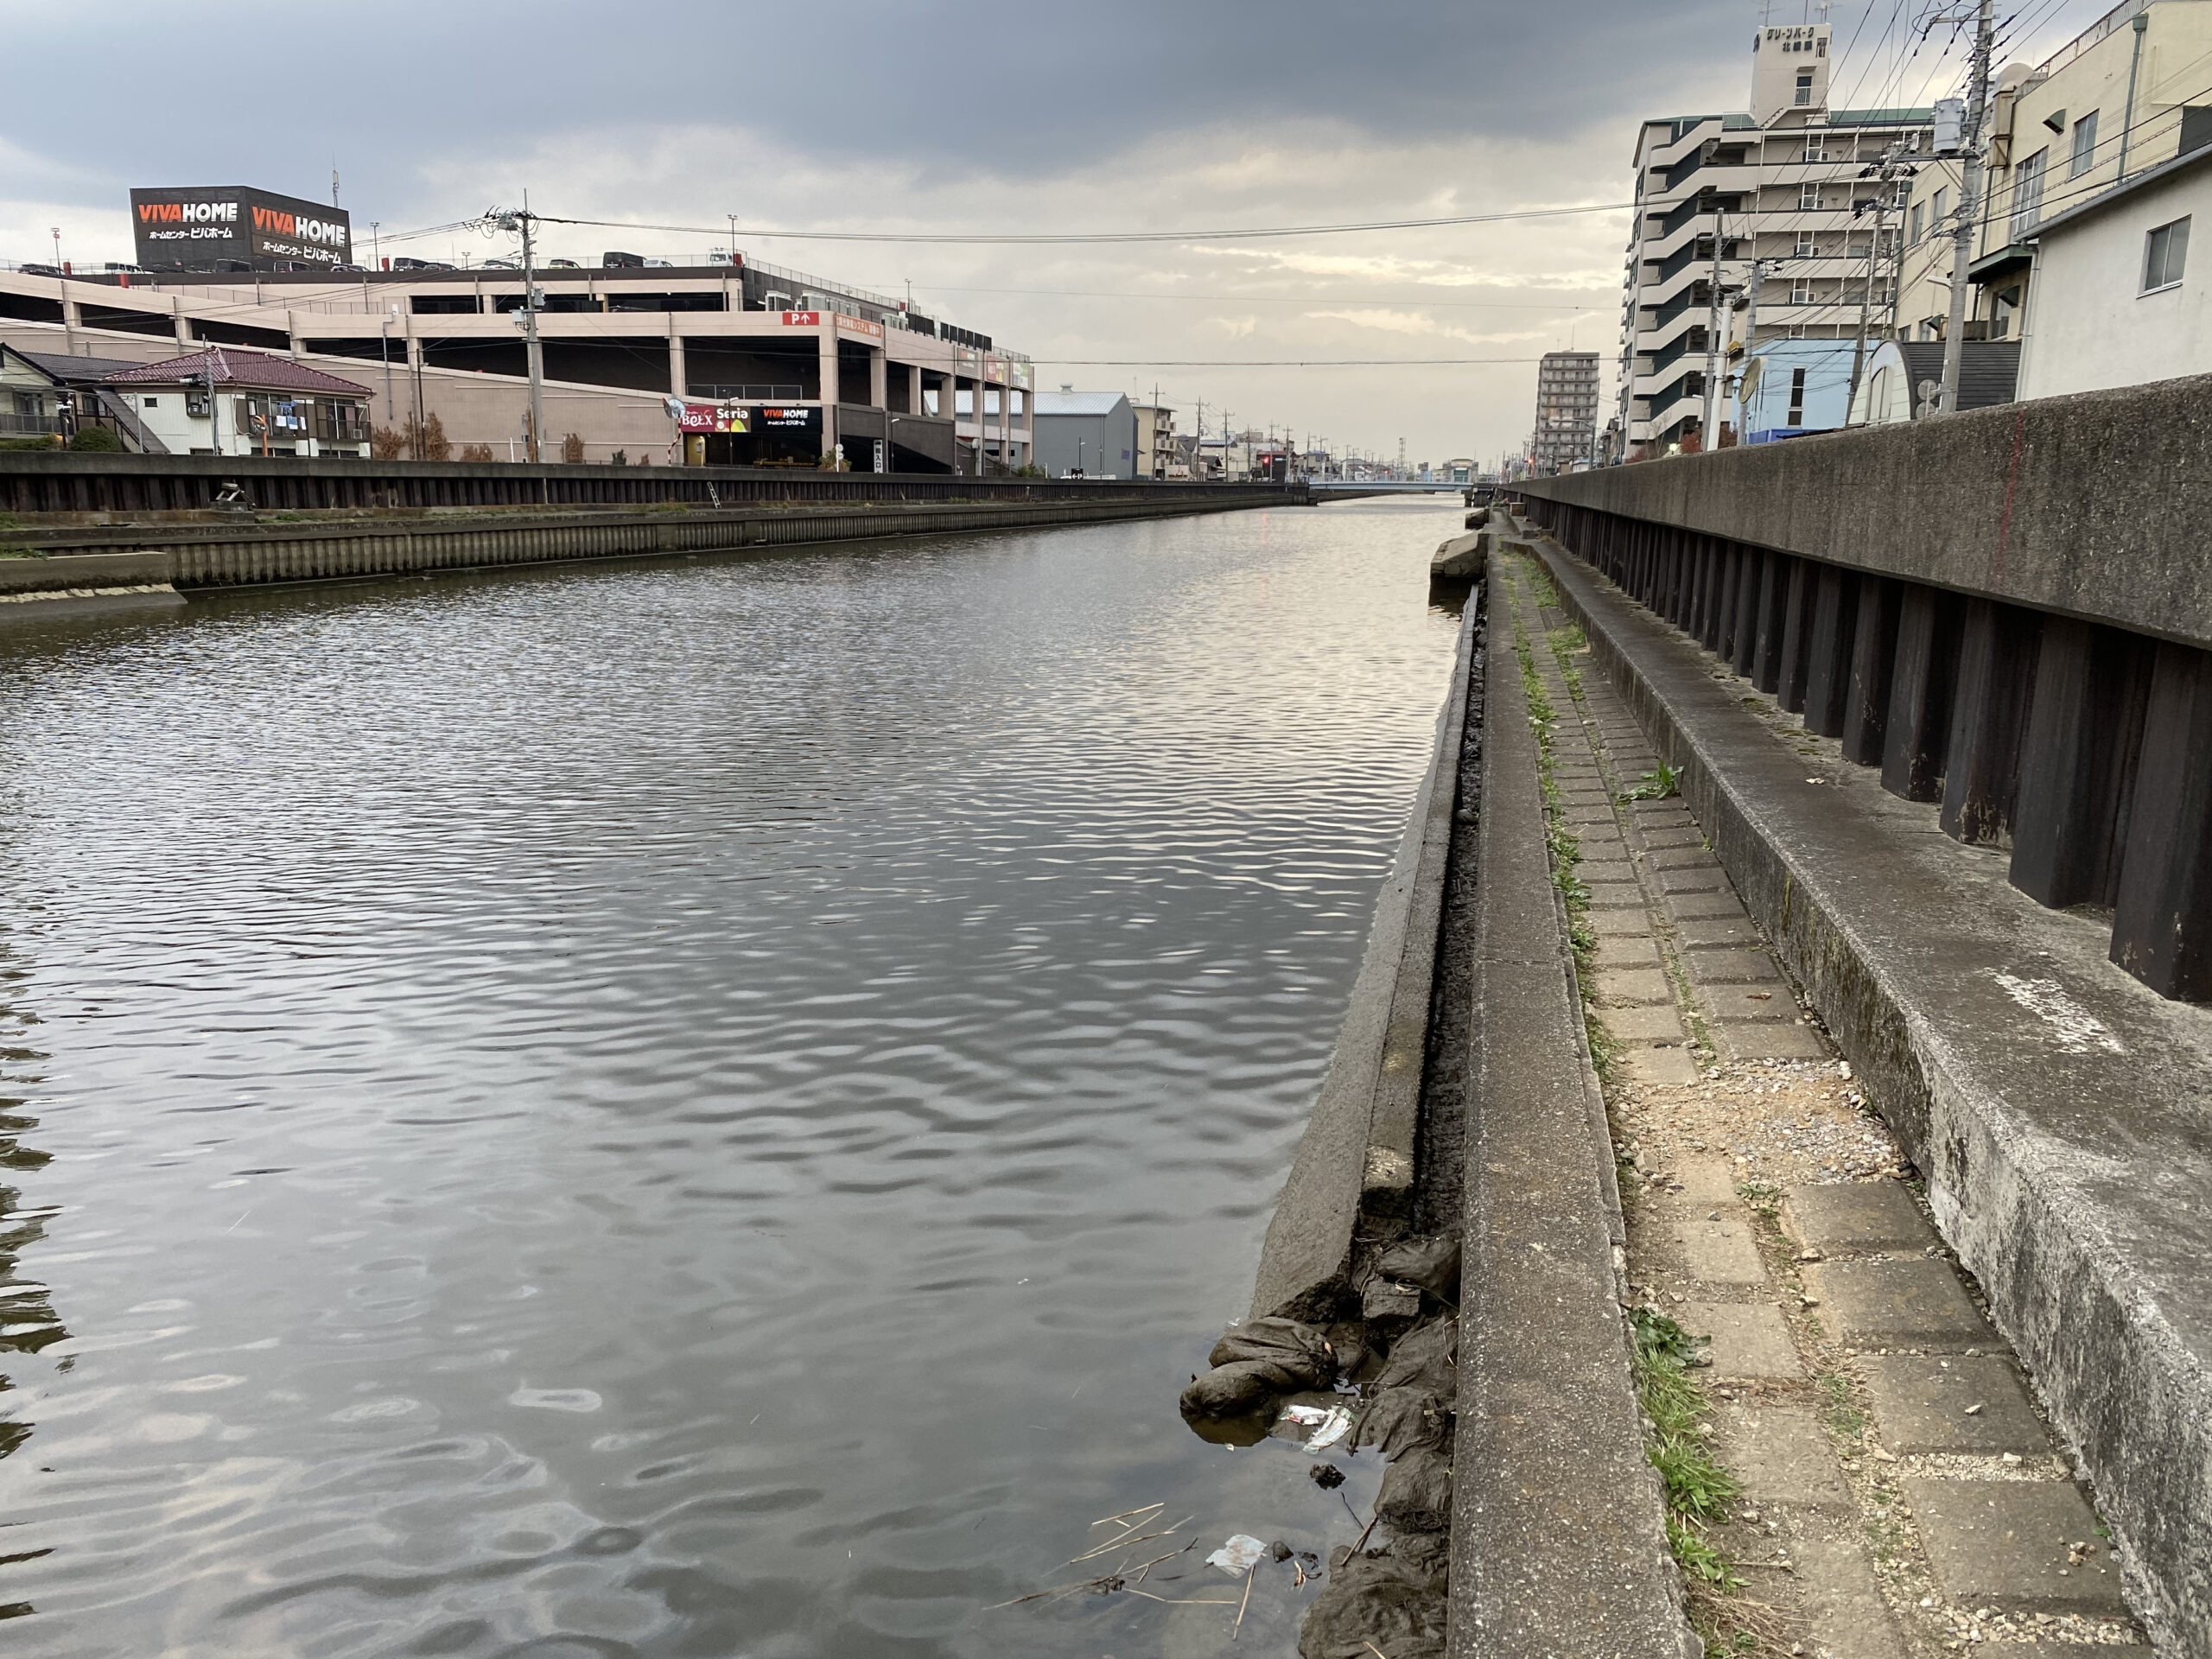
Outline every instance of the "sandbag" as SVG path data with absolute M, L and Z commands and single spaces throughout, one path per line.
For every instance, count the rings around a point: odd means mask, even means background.
M 1400 1533 L 1434 1533 L 1446 1530 L 1450 1526 L 1452 1493 L 1452 1465 L 1445 1450 L 1439 1446 L 1413 1446 L 1391 1462 L 1383 1477 L 1375 1513 L 1383 1524 Z
M 1439 1397 L 1425 1389 L 1408 1387 L 1382 1390 L 1372 1401 L 1354 1430 L 1354 1447 L 1376 1446 L 1386 1459 L 1395 1461 L 1414 1447 L 1441 1445 L 1449 1424 L 1449 1413 Z
M 1447 1400 L 1456 1399 L 1459 1387 L 1457 1368 L 1453 1363 L 1459 1331 L 1457 1319 L 1446 1317 L 1409 1332 L 1397 1340 L 1376 1382 L 1378 1389 L 1408 1386 L 1422 1389 Z
M 1270 1317 L 1249 1321 L 1226 1332 L 1210 1355 L 1210 1363 L 1217 1368 L 1243 1362 L 1270 1367 L 1278 1391 L 1287 1392 L 1328 1387 L 1338 1371 L 1336 1357 L 1324 1332 L 1311 1325 L 1287 1318 Z
M 1460 1274 L 1461 1243 L 1458 1232 L 1447 1232 L 1430 1237 L 1408 1240 L 1393 1246 L 1376 1261 L 1376 1271 L 1385 1278 L 1412 1284 L 1446 1302 L 1456 1303 Z
M 1300 1629 L 1298 1651 L 1301 1659 L 1370 1659 L 1376 1649 L 1394 1659 L 1441 1659 L 1445 1652 L 1446 1605 L 1442 1578 L 1420 1563 L 1398 1560 L 1388 1554 L 1369 1554 L 1355 1556 L 1332 1567 L 1329 1582 L 1309 1606 Z
M 1274 1380 L 1275 1368 L 1250 1361 L 1224 1364 L 1196 1377 L 1183 1391 L 1179 1404 L 1185 1419 L 1207 1419 L 1250 1414 L 1264 1409 L 1281 1390 Z

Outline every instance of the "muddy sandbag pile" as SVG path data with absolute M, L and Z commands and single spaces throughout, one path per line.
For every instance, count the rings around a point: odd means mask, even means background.
M 1440 1659 L 1444 1652 L 1452 1496 L 1452 1402 L 1457 1398 L 1457 1315 L 1445 1313 L 1407 1332 L 1394 1344 L 1370 1385 L 1351 1444 L 1376 1450 L 1389 1463 L 1376 1502 L 1376 1518 L 1391 1535 L 1382 1549 L 1332 1555 L 1328 1584 L 1310 1606 L 1300 1628 L 1300 1659 L 1363 1659 L 1377 1650 L 1395 1659 Z M 1436 1241 L 1414 1241 L 1399 1250 L 1421 1254 L 1395 1261 L 1391 1275 L 1409 1280 L 1419 1271 L 1423 1288 L 1447 1301 L 1457 1294 L 1457 1239 L 1452 1239 L 1448 1269 Z
M 1184 1418 L 1193 1421 L 1245 1416 L 1264 1410 L 1277 1395 L 1328 1388 L 1338 1374 L 1338 1356 L 1325 1333 L 1315 1327 L 1287 1318 L 1264 1318 L 1232 1329 L 1221 1338 L 1209 1357 L 1212 1370 L 1194 1378 L 1183 1391 L 1179 1403 Z
M 1353 1555 L 1347 1546 L 1332 1554 L 1328 1585 L 1308 1607 L 1300 1628 L 1299 1652 L 1302 1659 L 1370 1659 L 1377 1650 L 1395 1659 L 1443 1659 L 1446 1628 L 1446 1551 L 1402 1553 L 1395 1542 L 1389 1548 Z

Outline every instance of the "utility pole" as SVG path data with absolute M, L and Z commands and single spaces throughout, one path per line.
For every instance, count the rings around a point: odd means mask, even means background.
M 1872 295 L 1878 274 L 1885 232 L 1885 213 L 1894 179 L 1913 177 L 1916 170 L 1903 161 L 1907 150 L 1903 140 L 1893 143 L 1881 162 L 1861 170 L 1860 177 L 1876 180 L 1874 231 L 1869 251 L 1866 281 L 1862 294 L 1862 308 L 1847 401 L 1847 420 L 1860 385 L 1866 360 L 1866 341 L 1872 321 Z
M 380 317 L 380 348 L 386 406 L 387 424 L 396 426 L 396 412 L 394 405 L 391 364 L 389 355 L 389 329 L 391 313 L 387 312 Z
M 1716 207 L 1714 217 L 1713 258 L 1710 285 L 1710 302 L 1706 378 L 1706 404 L 1700 447 L 1707 451 L 1719 448 L 1719 376 L 1723 294 L 1722 261 L 1725 241 L 1723 232 L 1726 219 Z
M 1754 258 L 1750 267 L 1745 290 L 1746 296 L 1746 330 L 1745 334 L 1746 372 L 1757 348 L 1757 316 L 1760 288 L 1769 275 L 1794 256 L 1777 256 L 1765 259 Z M 1747 419 L 1739 422 L 1738 442 L 1742 442 L 1748 423 Z
M 543 351 L 537 321 L 540 296 L 535 276 L 533 232 L 534 215 L 526 208 L 526 193 L 523 209 L 504 213 L 495 209 L 491 216 L 500 229 L 520 232 L 525 284 L 523 313 L 530 400 L 526 457 L 533 463 L 543 462 Z
M 1993 48 L 1995 0 L 1979 0 L 1976 42 L 1973 52 L 1971 93 L 1962 133 L 1964 153 L 1961 193 L 1955 228 L 1949 315 L 1946 332 L 1939 410 L 1947 413 L 1957 411 L 1967 300 L 1968 276 L 1982 181 L 1982 135 L 1986 113 Z

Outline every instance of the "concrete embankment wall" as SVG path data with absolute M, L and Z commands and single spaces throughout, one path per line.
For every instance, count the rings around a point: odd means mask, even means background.
M 170 524 L 40 533 L 0 531 L 0 539 L 48 545 L 46 556 L 0 558 L 0 595 L 47 593 L 83 599 L 90 592 L 169 585 L 186 590 L 272 582 L 341 580 L 524 564 L 733 550 L 833 541 L 1120 521 L 1291 504 L 1289 492 L 1257 500 L 1241 492 L 1227 496 L 1185 494 L 1100 499 L 801 505 L 741 510 L 693 509 L 321 519 L 276 522 L 244 516 L 230 523 Z
M 2110 914 L 2110 960 L 2164 995 L 2212 1002 L 2212 566 L 2201 554 L 2212 512 L 2212 378 L 1993 409 L 1962 416 L 1537 481 L 1526 487 L 1528 512 L 1635 598 L 1704 644 L 1858 765 L 1878 768 L 1882 787 L 1906 800 L 1940 802 L 1942 830 L 1959 842 L 2006 853 L 2012 885 L 2051 908 L 2090 906 Z
M 1520 482 L 1521 495 L 1898 579 L 2202 647 L 2212 645 L 2212 560 L 2204 556 L 2206 527 L 2212 524 L 2212 376 L 1999 406 L 1958 416 Z

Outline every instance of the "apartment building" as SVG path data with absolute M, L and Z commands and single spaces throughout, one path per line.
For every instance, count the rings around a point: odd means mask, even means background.
M 1175 419 L 1173 409 L 1155 404 L 1136 403 L 1131 405 L 1136 421 L 1135 477 L 1165 480 L 1176 475 L 1174 469 L 1179 460 L 1175 437 Z
M 1704 440 L 1710 364 L 1726 365 L 1736 341 L 1854 340 L 1873 283 L 1875 192 L 1887 191 L 1885 245 L 1893 244 L 1906 198 L 1903 183 L 1878 186 L 1860 179 L 1866 166 L 1901 154 L 1932 152 L 1932 110 L 1831 107 L 1832 36 L 1825 23 L 1762 27 L 1754 37 L 1751 107 L 1741 111 L 1646 120 L 1635 143 L 1637 213 L 1624 271 L 1618 419 L 1625 459 L 1642 459 Z M 1872 295 L 1878 313 L 1887 295 Z
M 1568 470 L 1577 462 L 1588 463 L 1595 460 L 1600 354 L 1593 352 L 1548 352 L 1539 362 L 1535 423 L 1532 439 L 1531 461 L 1535 475 L 1548 476 Z
M 1973 247 L 1967 338 L 2017 340 L 2028 299 L 2038 228 L 2122 182 L 2212 143 L 2212 0 L 2124 0 L 2044 62 L 2001 70 L 1985 128 L 1987 160 Z M 1947 159 L 1922 168 L 1907 214 L 1896 314 L 1898 337 L 1923 341 L 1942 339 L 1948 326 L 1955 230 L 1961 184 L 1960 162 Z

